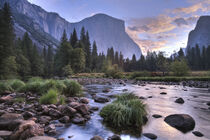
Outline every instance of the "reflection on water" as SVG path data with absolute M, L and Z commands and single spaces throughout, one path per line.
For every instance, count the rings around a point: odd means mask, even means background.
M 113 86 L 110 93 L 105 93 L 109 95 L 112 94 L 121 94 L 123 89 L 127 89 L 135 93 L 136 95 L 145 97 L 152 96 L 152 98 L 148 98 L 143 100 L 147 105 L 148 114 L 149 120 L 147 124 L 143 128 L 143 133 L 153 133 L 157 135 L 159 140 L 205 140 L 210 139 L 210 111 L 205 103 L 210 100 L 210 93 L 208 93 L 207 89 L 201 89 L 191 88 L 180 86 L 166 86 L 155 84 L 147 84 L 146 86 L 130 85 L 123 86 L 117 85 Z M 93 113 L 90 120 L 84 126 L 72 125 L 64 131 L 64 133 L 59 137 L 68 138 L 68 136 L 74 136 L 69 140 L 89 140 L 92 136 L 98 135 L 106 139 L 108 137 L 113 135 L 113 132 L 107 128 L 102 124 L 102 118 L 98 115 L 100 111 L 96 111 L 98 112 Z M 176 113 L 183 113 L 191 115 L 195 119 L 196 123 L 195 130 L 202 132 L 205 136 L 201 138 L 195 136 L 190 132 L 184 134 L 164 122 L 164 118 L 168 115 Z M 101 109 L 105 104 L 96 103 L 92 100 L 90 95 L 88 93 L 92 93 L 103 94 L 101 89 L 105 89 L 103 85 L 89 85 L 87 87 L 88 91 L 87 95 L 90 99 L 90 106 L 97 106 Z M 125 134 L 121 134 L 122 140 L 149 140 L 144 136 L 138 138 Z M 178 97 L 182 97 L 186 102 L 183 104 L 178 104 L 174 102 Z M 158 114 L 164 116 L 161 118 L 156 119 L 151 116 L 154 114 Z M 160 92 L 166 92 L 168 95 L 161 95 Z M 160 89 L 160 87 L 164 87 L 166 89 Z

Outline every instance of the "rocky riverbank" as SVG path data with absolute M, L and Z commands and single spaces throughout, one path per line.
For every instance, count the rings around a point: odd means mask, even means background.
M 97 110 L 97 107 L 92 107 L 88 105 L 89 101 L 87 98 L 81 97 L 82 98 L 74 97 L 68 97 L 65 105 L 43 105 L 39 104 L 38 100 L 40 97 L 34 94 L 30 93 L 12 93 L 6 92 L 0 99 L 1 104 L 0 105 L 0 138 L 14 140 L 24 140 L 36 136 L 49 135 L 54 136 L 59 135 L 56 128 L 64 127 L 70 123 L 79 124 L 84 124 L 90 119 L 90 115 L 93 111 Z M 17 103 L 16 99 L 20 97 L 26 99 L 26 102 Z
M 77 80 L 80 84 L 84 85 L 97 84 L 110 84 L 108 85 L 117 84 L 124 85 L 128 84 L 132 84 L 136 85 L 143 86 L 146 84 L 150 84 L 167 85 L 180 85 L 189 87 L 202 88 L 210 88 L 210 81 L 190 81 L 174 82 L 161 82 L 145 81 L 138 80 L 122 79 L 117 79 L 101 78 L 76 78 L 73 80 Z
M 88 98 L 84 97 L 66 97 L 66 105 L 52 105 L 43 105 L 39 103 L 40 96 L 29 92 L 23 93 L 19 93 L 6 91 L 1 94 L 0 101 L 0 139 L 9 140 L 27 140 L 25 139 L 34 140 L 55 140 L 55 138 L 61 140 L 65 139 L 59 136 L 63 133 L 63 130 L 71 126 L 71 124 L 75 124 L 76 126 L 85 125 L 91 118 L 92 113 L 96 115 L 98 114 L 98 110 L 106 103 L 112 101 L 116 94 L 128 91 L 132 91 L 128 88 L 135 87 L 134 89 L 141 89 L 141 94 L 139 94 L 139 99 L 145 101 L 150 105 L 152 100 L 158 100 L 159 96 L 162 98 L 168 97 L 178 99 L 171 102 L 185 106 L 186 101 L 188 105 L 188 102 L 192 100 L 198 99 L 199 95 L 193 95 L 191 99 L 186 99 L 186 97 L 179 98 L 175 97 L 171 97 L 170 92 L 168 94 L 167 85 L 182 85 L 179 87 L 183 87 L 182 92 L 187 92 L 187 86 L 192 87 L 200 87 L 204 88 L 209 86 L 209 82 L 192 82 L 192 81 L 176 83 L 172 82 L 150 82 L 130 80 L 123 79 L 89 78 L 78 78 L 73 80 L 75 80 L 84 85 L 83 91 L 87 94 Z M 153 113 L 153 118 L 158 119 L 163 119 L 165 118 L 164 122 L 173 127 L 185 133 L 194 129 L 195 125 L 196 119 L 188 114 L 178 114 L 177 112 L 164 115 L 160 113 Z M 158 137 L 153 133 L 147 133 L 143 133 L 143 137 L 154 138 Z M 110 140 L 120 139 L 120 135 L 116 135 L 112 134 L 114 135 L 108 138 Z M 156 86 L 156 91 L 162 91 L 157 94 L 149 95 L 154 92 L 153 87 L 147 86 L 150 85 Z M 195 136 L 201 137 L 204 135 L 198 131 L 192 131 Z M 112 87 L 123 87 L 119 90 L 112 91 Z M 91 139 L 94 140 L 102 139 L 104 138 L 96 136 Z M 99 103 L 95 105 L 90 104 L 90 98 L 92 102 Z M 69 133 L 68 138 L 70 139 L 74 136 Z M 24 102 L 16 99 L 25 98 Z M 184 121 L 180 125 L 180 120 Z M 88 85 L 90 85 L 90 90 L 88 89 Z M 205 105 L 210 106 L 207 102 Z M 95 87 L 91 85 L 96 84 Z M 201 108 L 196 106 L 195 109 L 198 108 Z M 99 89 L 95 89 L 95 88 L 100 87 Z M 104 85 L 101 88 L 100 85 Z M 168 105 L 163 105 L 166 107 Z M 152 118 L 147 118 L 150 120 Z M 103 104 L 99 106 L 99 104 Z M 97 113 L 93 112 L 97 111 Z

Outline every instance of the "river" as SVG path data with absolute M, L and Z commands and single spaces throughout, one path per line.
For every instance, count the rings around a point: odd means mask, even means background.
M 110 103 L 103 104 L 94 102 L 91 95 L 93 93 L 102 95 L 107 96 L 115 94 L 121 94 L 125 89 L 139 96 L 146 97 L 142 101 L 146 104 L 148 112 L 148 118 L 149 120 L 145 126 L 143 126 L 143 133 L 152 133 L 158 136 L 157 140 L 210 140 L 210 110 L 206 104 L 207 101 L 210 101 L 210 94 L 208 89 L 204 89 L 185 87 L 177 85 L 161 85 L 157 83 L 153 83 L 151 84 L 147 84 L 143 86 L 128 84 L 126 86 L 120 85 L 89 85 L 85 86 L 86 90 L 84 93 L 86 97 L 90 99 L 90 105 L 99 107 L 99 111 L 94 112 L 91 116 L 91 119 L 84 125 L 76 125 L 72 124 L 65 129 L 59 137 L 71 140 L 90 140 L 93 136 L 98 135 L 106 139 L 114 133 L 102 123 L 102 119 L 99 115 L 100 109 L 105 105 Z M 192 134 L 192 132 L 185 133 L 185 134 L 174 128 L 170 126 L 164 122 L 164 117 L 173 114 L 178 114 L 188 114 L 193 117 L 196 123 L 194 130 L 202 132 L 204 135 L 204 137 L 197 137 Z M 150 140 L 142 135 L 138 137 L 127 134 L 121 134 L 121 139 L 124 140 Z M 174 102 L 179 96 L 183 98 L 185 102 L 184 104 L 178 104 Z M 106 88 L 110 88 L 112 90 L 108 93 L 103 93 L 102 90 Z M 157 114 L 164 116 L 161 118 L 153 118 L 152 115 Z M 161 95 L 160 92 L 166 92 L 166 95 Z M 72 136 L 72 138 L 68 138 L 68 136 Z M 115 100 L 112 97 L 111 101 Z

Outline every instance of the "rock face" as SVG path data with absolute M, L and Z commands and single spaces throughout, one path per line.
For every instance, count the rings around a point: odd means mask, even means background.
M 198 21 L 196 26 L 194 30 L 193 30 L 189 33 L 187 46 L 188 48 L 195 47 L 197 43 L 198 44 L 200 48 L 204 46 L 207 47 L 209 44 L 210 46 L 210 25 L 209 27 L 210 23 L 210 16 L 201 16 Z
M 183 132 L 184 133 L 185 133 L 194 129 L 195 125 L 195 123 L 194 119 L 190 116 L 186 114 L 173 114 L 175 115 L 170 115 L 165 118 L 164 121 L 170 125 L 171 126 Z
M 102 52 L 106 53 L 108 48 L 113 47 L 116 51 L 121 52 L 126 57 L 132 58 L 132 56 L 134 53 L 138 59 L 141 55 L 141 51 L 139 47 L 128 35 L 125 31 L 125 25 L 124 21 L 112 17 L 104 14 L 97 14 L 91 17 L 89 17 L 79 22 L 74 23 L 70 23 L 58 15 L 57 13 L 47 12 L 40 7 L 30 3 L 26 0 L 1 0 L 0 5 L 1 7 L 5 1 L 9 2 L 15 16 L 15 25 L 16 33 L 23 35 L 23 33 L 21 32 L 30 31 L 31 35 L 37 43 L 40 43 L 41 38 L 37 38 L 38 35 L 43 35 L 44 41 L 45 44 L 51 42 L 54 46 L 60 39 L 65 29 L 69 38 L 70 32 L 72 34 L 74 27 L 79 34 L 81 29 L 84 26 L 86 30 L 88 30 L 90 38 L 91 44 L 95 40 L 97 44 L 98 48 L 98 52 Z

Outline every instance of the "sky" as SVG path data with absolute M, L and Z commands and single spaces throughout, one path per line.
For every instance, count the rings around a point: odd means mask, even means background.
M 93 15 L 98 13 L 102 13 L 124 20 L 126 25 L 126 31 L 130 36 L 140 47 L 144 55 L 148 51 L 164 51 L 168 56 L 181 48 L 185 48 L 187 44 L 188 35 L 191 30 L 193 30 L 199 17 L 203 15 L 210 15 L 210 0 L 27 0 L 30 2 L 40 6 L 46 10 L 50 12 L 56 12 L 65 19 L 70 22 L 77 22 L 85 18 Z

